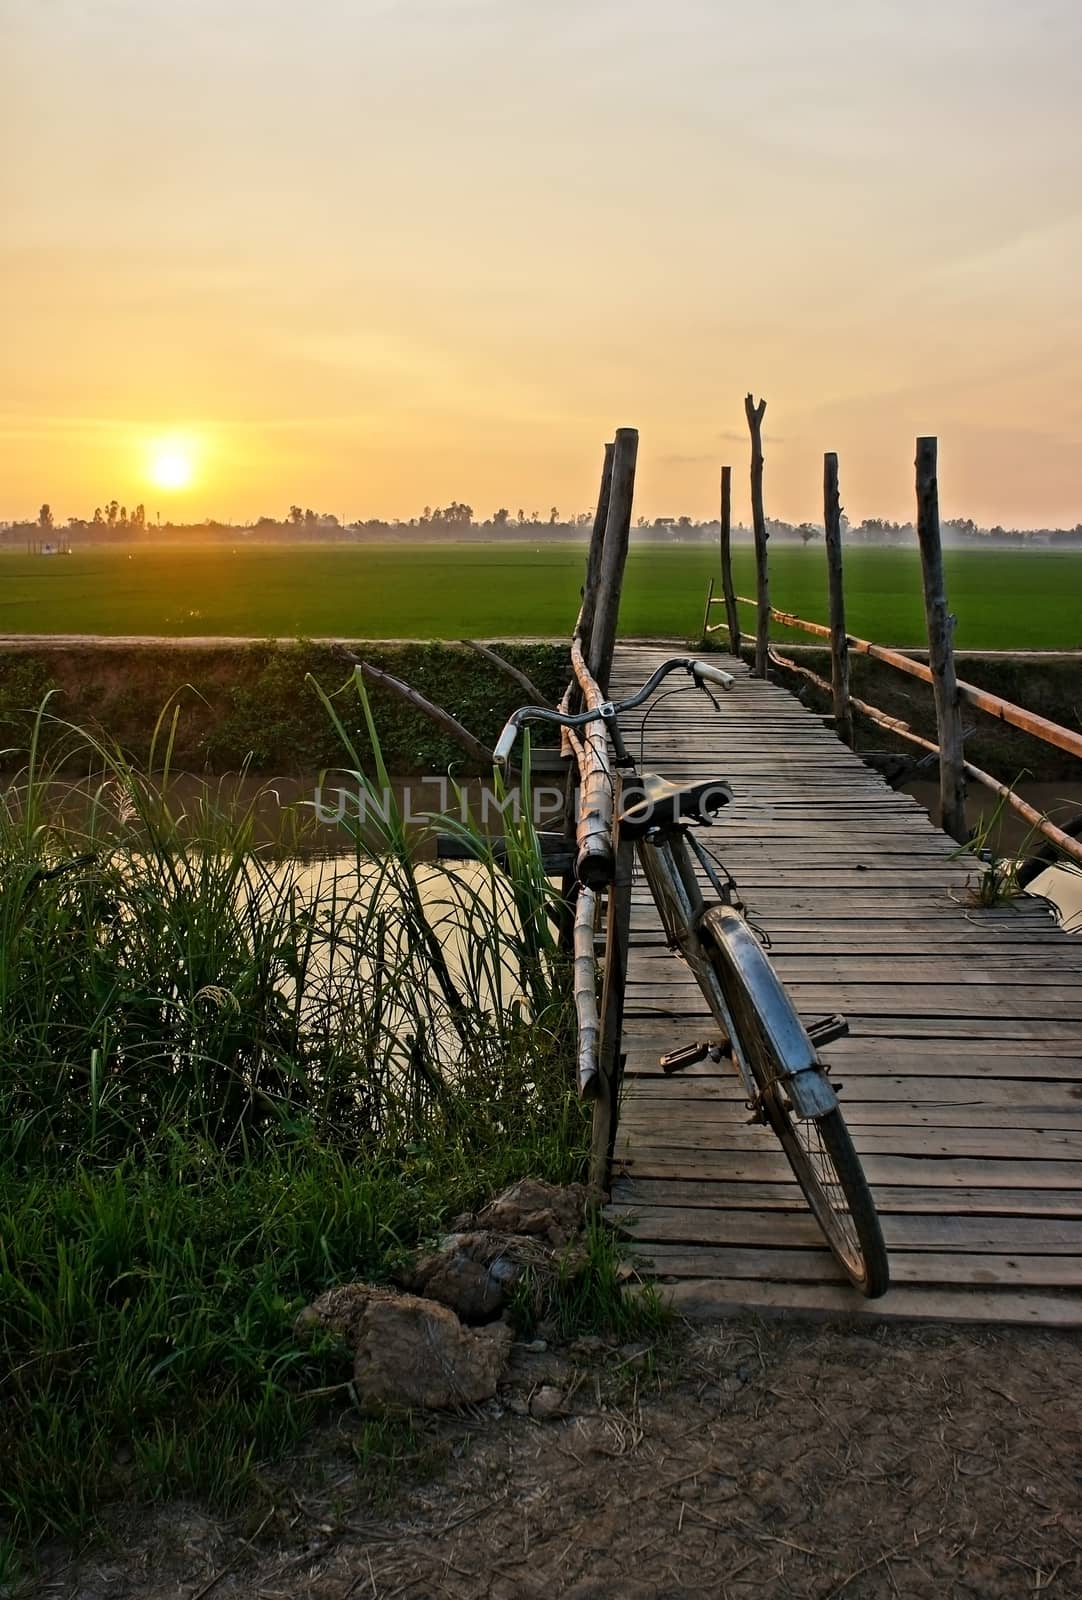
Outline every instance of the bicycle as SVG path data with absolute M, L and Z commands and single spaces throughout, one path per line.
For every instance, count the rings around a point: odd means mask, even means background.
M 553 723 L 572 731 L 601 721 L 610 739 L 622 782 L 614 823 L 618 838 L 632 841 L 669 945 L 687 962 L 722 1033 L 721 1040 L 703 1041 L 660 1057 L 661 1070 L 670 1075 L 702 1060 L 730 1058 L 743 1081 L 752 1122 L 770 1127 L 780 1142 L 808 1204 L 838 1262 L 855 1286 L 869 1299 L 883 1294 L 889 1285 L 888 1260 L 874 1202 L 818 1048 L 849 1032 L 844 1017 L 831 1016 L 805 1027 L 744 913 L 733 877 L 703 849 L 691 828 L 714 824 L 733 792 L 722 778 L 680 785 L 638 771 L 622 740 L 617 717 L 646 703 L 667 675 L 682 668 L 721 711 L 709 684 L 730 688 L 735 680 L 721 669 L 691 657 L 674 657 L 659 666 L 639 691 L 618 704 L 603 697 L 587 671 L 579 650 L 574 662 L 587 709 L 522 707 L 508 719 L 495 748 L 497 764 L 505 767 L 521 725 L 529 721 Z M 717 900 L 705 899 L 695 867 L 699 867 Z M 606 775 L 611 792 L 616 792 L 610 765 Z

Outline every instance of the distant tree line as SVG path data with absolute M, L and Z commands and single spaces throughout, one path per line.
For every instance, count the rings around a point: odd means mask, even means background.
M 282 517 L 264 516 L 243 525 L 208 519 L 197 522 L 148 522 L 144 504 L 138 503 L 131 509 L 114 499 L 95 507 L 90 517 L 68 517 L 66 527 L 68 542 L 115 542 L 134 539 L 167 538 L 188 540 L 247 537 L 263 541 L 330 541 L 448 539 L 572 540 L 585 538 L 594 523 L 592 510 L 564 515 L 553 505 L 544 519 L 538 510 L 497 508 L 488 519 L 478 520 L 470 504 L 453 500 L 444 506 L 425 506 L 420 515 L 405 519 L 362 518 L 350 521 L 294 503 Z M 980 548 L 1082 548 L 1082 522 L 1071 528 L 1006 529 L 1001 526 L 984 527 L 965 517 L 943 521 L 944 542 L 949 546 Z M 683 516 L 637 517 L 636 536 L 653 541 L 707 543 L 718 540 L 719 522 Z M 915 525 L 874 517 L 852 524 L 843 512 L 843 535 L 849 545 L 899 547 L 916 546 Z M 51 504 L 44 502 L 35 521 L 0 522 L 0 543 L 47 540 L 56 526 Z M 823 538 L 823 525 L 810 521 L 797 524 L 767 518 L 768 535 L 779 542 L 807 545 Z M 734 542 L 752 541 L 751 528 L 739 523 L 732 528 Z

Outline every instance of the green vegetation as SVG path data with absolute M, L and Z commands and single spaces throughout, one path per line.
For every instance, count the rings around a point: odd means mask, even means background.
M 147 764 L 161 707 L 171 701 L 181 712 L 172 735 L 172 766 L 188 772 L 225 772 L 248 766 L 262 772 L 307 774 L 342 763 L 340 739 L 321 705 L 314 681 L 333 687 L 333 703 L 363 765 L 372 762 L 372 747 L 349 667 L 329 646 L 309 643 L 233 645 L 205 649 L 178 643 L 0 652 L 0 750 L 25 748 L 41 699 L 51 692 L 54 713 L 120 745 L 137 765 Z M 525 698 L 521 687 L 465 647 L 433 644 L 364 647 L 364 658 L 441 704 L 484 741 L 493 744 L 507 716 Z M 387 764 L 395 774 L 469 771 L 460 746 L 381 686 L 369 690 Z M 513 644 L 501 646 L 503 656 L 521 669 L 553 704 L 559 699 L 570 674 L 567 646 Z M 66 741 L 61 723 L 44 724 L 39 735 L 50 747 Z
M 48 559 L 9 554 L 0 557 L 4 594 L 0 625 L 7 633 L 409 639 L 566 636 L 576 614 L 585 556 L 583 545 L 534 543 L 263 546 L 246 544 L 138 550 L 96 549 Z M 956 642 L 961 649 L 1082 648 L 1077 602 L 1082 553 L 954 550 L 945 556 L 949 597 L 959 620 Z M 621 613 L 624 633 L 688 638 L 699 629 L 707 580 L 718 568 L 713 546 L 639 544 L 633 537 Z M 918 645 L 924 635 L 919 564 L 914 551 L 852 547 L 845 556 L 849 629 L 888 644 Z M 774 603 L 815 619 L 826 619 L 826 576 L 821 542 L 804 548 L 777 544 L 770 551 Z M 741 546 L 734 557 L 738 590 L 754 593 L 751 549 Z
M 528 823 L 510 831 L 507 872 L 497 870 L 481 836 L 470 832 L 481 859 L 458 870 L 416 865 L 417 836 L 392 812 L 374 849 L 356 839 L 354 861 L 318 869 L 253 847 L 253 812 L 233 816 L 210 789 L 185 813 L 173 812 L 160 787 L 99 743 L 89 744 L 97 773 L 64 805 L 38 743 L 0 806 L 0 1443 L 0 1574 L 12 1569 L 14 1547 L 91 1527 L 103 1502 L 196 1492 L 228 1506 L 252 1491 L 262 1462 L 290 1448 L 333 1394 L 344 1405 L 342 1356 L 328 1346 L 300 1350 L 291 1335 L 295 1311 L 334 1281 L 388 1277 L 406 1250 L 511 1179 L 528 1173 L 563 1182 L 580 1175 L 587 1128 L 570 1083 L 570 987 L 545 914 L 554 908 Z M 368 793 L 387 780 L 370 712 L 362 705 L 374 758 L 367 776 L 341 723 L 344 759 Z M 580 1298 L 582 1314 L 611 1307 L 611 1252 L 593 1241 L 599 1289 Z M 161 727 L 155 758 L 168 777 L 169 726 Z M 358 1465 L 383 1447 L 366 1431 Z M 575 1301 L 565 1290 L 560 1315 L 570 1321 Z M 305 831 L 295 817 L 284 842 Z

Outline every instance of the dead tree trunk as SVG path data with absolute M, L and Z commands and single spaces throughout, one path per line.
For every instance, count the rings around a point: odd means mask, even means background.
M 605 533 L 611 492 L 614 450 L 614 442 L 605 443 L 603 465 L 598 499 L 589 547 L 580 611 L 574 631 L 581 639 L 584 651 L 588 654 L 593 629 Z
M 632 428 L 620 428 L 615 435 L 610 495 L 597 591 L 597 598 L 588 660 L 591 673 L 605 695 L 608 691 L 617 630 L 620 600 L 631 525 L 638 441 L 638 431 Z
M 943 571 L 938 499 L 937 464 L 937 438 L 925 437 L 916 440 L 917 529 L 921 556 L 925 608 L 929 642 L 929 665 L 932 672 L 940 754 L 940 795 L 942 828 L 961 843 L 969 838 L 965 815 L 966 794 L 963 731 L 952 644 L 955 619 L 948 611 Z
M 731 467 L 722 465 L 721 472 L 720 540 L 721 573 L 723 591 L 732 655 L 739 656 L 741 637 L 732 573 L 731 544 Z
M 764 679 L 768 676 L 768 660 L 770 609 L 767 552 L 767 534 L 763 504 L 763 473 L 764 459 L 762 449 L 761 426 L 766 407 L 765 398 L 756 404 L 750 392 L 745 398 L 745 408 L 751 439 L 751 461 L 750 482 L 757 578 L 757 615 L 754 675 Z
M 824 455 L 824 524 L 828 574 L 834 726 L 838 734 L 851 748 L 854 744 L 854 731 L 850 698 L 848 645 L 846 631 L 843 577 L 838 460 L 836 453 L 831 452 Z

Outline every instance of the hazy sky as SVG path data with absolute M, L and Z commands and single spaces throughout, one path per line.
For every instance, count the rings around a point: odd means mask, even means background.
M 168 516 L 281 514 L 292 500 L 342 514 L 408 514 L 457 497 L 477 509 L 582 510 L 592 502 L 603 442 L 619 424 L 640 428 L 639 513 L 713 512 L 719 462 L 735 465 L 738 515 L 746 511 L 745 391 L 766 395 L 767 511 L 799 520 L 820 513 L 822 451 L 840 452 L 844 500 L 852 516 L 910 514 L 914 435 L 938 432 L 943 510 L 1007 524 L 1082 521 L 1082 9 L 1075 0 L 756 0 L 152 0 L 0 0 L 1 273 L 0 516 L 31 514 L 47 498 L 62 517 L 114 496 Z M 177 433 L 195 443 L 196 483 L 183 493 L 157 491 L 145 478 L 150 442 Z

